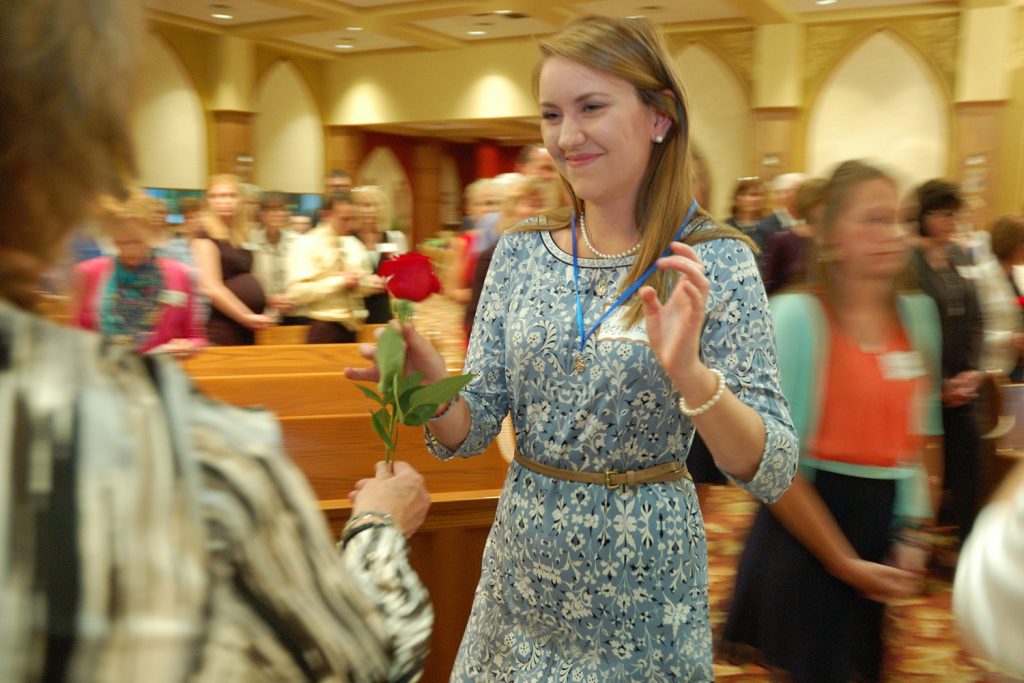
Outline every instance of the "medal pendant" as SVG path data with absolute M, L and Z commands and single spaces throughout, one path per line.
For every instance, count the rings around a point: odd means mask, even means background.
M 579 353 L 575 358 L 573 365 L 574 372 L 581 373 L 585 370 L 586 364 L 583 355 Z

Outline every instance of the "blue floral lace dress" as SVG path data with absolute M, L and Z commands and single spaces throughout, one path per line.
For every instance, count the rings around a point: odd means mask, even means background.
M 708 602 L 706 537 L 693 483 L 688 479 L 616 489 L 549 478 L 511 464 L 485 550 L 472 612 L 452 675 L 452 681 L 612 682 L 617 681 L 712 681 L 712 641 Z M 466 370 L 478 375 L 463 393 L 472 414 L 472 430 L 455 453 L 428 437 L 428 446 L 438 458 L 466 457 L 483 451 L 511 410 L 518 444 L 526 457 L 563 469 L 597 472 L 646 468 L 685 457 L 694 429 L 678 408 L 678 395 L 647 342 L 643 323 L 630 327 L 614 314 L 585 342 L 585 370 L 573 372 L 579 343 L 571 256 L 554 244 L 549 231 L 507 233 L 498 246 L 486 280 L 467 357 Z M 797 462 L 797 441 L 786 403 L 779 389 L 772 328 L 765 295 L 752 253 L 741 241 L 720 238 L 696 246 L 712 282 L 701 349 L 705 363 L 724 372 L 729 389 L 763 416 L 768 436 L 758 474 L 743 487 L 762 501 L 776 500 L 791 482 Z M 620 283 L 635 258 L 580 259 L 580 292 L 585 323 L 591 326 L 618 296 Z

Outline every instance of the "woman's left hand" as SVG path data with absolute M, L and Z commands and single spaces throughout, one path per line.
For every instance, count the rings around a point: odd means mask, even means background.
M 175 358 L 182 360 L 189 358 L 198 351 L 198 347 L 188 339 L 182 338 L 175 338 L 166 344 L 168 352 Z
M 659 269 L 677 271 L 679 278 L 668 300 L 661 305 L 654 289 L 648 286 L 643 287 L 638 291 L 643 304 L 648 338 L 659 362 L 678 387 L 682 386 L 701 366 L 699 355 L 699 346 L 709 288 L 703 265 L 692 246 L 673 241 L 671 255 L 661 258 L 656 262 Z

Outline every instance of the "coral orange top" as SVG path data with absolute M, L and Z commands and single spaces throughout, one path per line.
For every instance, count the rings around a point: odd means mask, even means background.
M 919 362 L 921 370 L 920 376 L 909 378 L 886 376 L 883 367 L 893 354 L 910 352 L 912 347 L 902 327 L 894 329 L 879 352 L 863 350 L 858 343 L 837 327 L 829 315 L 830 347 L 819 429 L 810 444 L 811 456 L 818 459 L 881 467 L 904 466 L 913 463 L 921 453 L 924 443 L 923 429 L 917 423 L 920 405 L 928 389 L 928 379 L 923 362 Z

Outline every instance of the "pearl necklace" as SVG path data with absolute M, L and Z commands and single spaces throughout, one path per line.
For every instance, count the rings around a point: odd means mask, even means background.
M 593 253 L 600 258 L 607 259 L 617 259 L 633 255 L 639 248 L 641 244 L 639 240 L 632 247 L 627 250 L 617 254 L 606 254 L 598 250 L 591 242 L 586 227 L 585 218 L 582 213 L 580 216 L 580 229 L 584 242 Z

